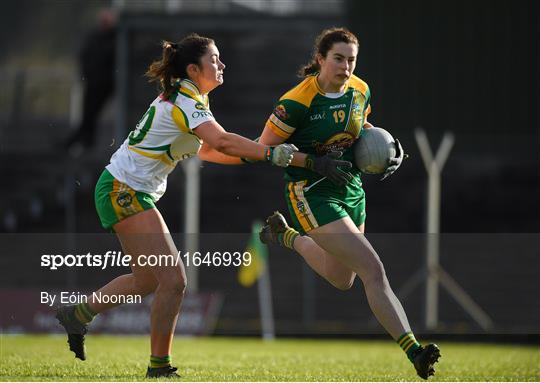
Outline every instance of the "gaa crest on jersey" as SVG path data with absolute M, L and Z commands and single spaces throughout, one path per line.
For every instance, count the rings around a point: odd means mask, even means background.
M 298 209 L 300 213 L 304 214 L 305 212 L 305 205 L 303 201 L 298 201 L 297 204 L 297 209 Z
M 132 203 L 133 202 L 133 198 L 131 194 L 127 192 L 120 192 L 116 200 L 117 203 L 120 207 L 125 208 L 129 207 Z
M 350 132 L 340 132 L 335 134 L 328 139 L 323 143 L 315 141 L 312 142 L 312 146 L 315 150 L 318 155 L 324 155 L 332 151 L 344 151 L 352 146 L 354 142 L 355 138 Z
M 207 109 L 202 103 L 198 102 L 195 104 L 195 108 L 199 110 L 207 110 Z
M 362 118 L 362 114 L 364 107 L 364 101 L 361 93 L 359 92 L 354 92 L 354 96 L 353 96 L 351 112 L 353 120 L 354 119 L 360 119 Z
M 279 119 L 283 120 L 287 120 L 289 117 L 288 113 L 287 112 L 285 106 L 280 104 L 275 108 L 273 112 Z

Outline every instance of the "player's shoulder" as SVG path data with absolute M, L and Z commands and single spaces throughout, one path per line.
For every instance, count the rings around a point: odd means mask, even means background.
M 210 120 L 214 120 L 214 116 L 208 107 L 208 100 L 206 96 L 187 93 L 179 89 L 166 98 L 162 95 L 155 100 L 158 104 L 157 109 L 170 118 L 183 130 L 192 129 L 201 123 Z
M 349 86 L 365 95 L 365 94 L 369 93 L 369 87 L 367 83 L 365 81 L 353 74 L 350 78 L 349 81 Z
M 184 92 L 180 89 L 172 95 L 169 101 L 173 108 L 170 110 L 172 117 L 177 123 L 179 125 L 183 126 L 182 122 L 187 126 L 191 128 L 205 121 L 214 119 L 213 113 L 209 110 L 207 101 L 205 97 L 195 94 Z
M 183 110 L 185 109 L 190 110 L 206 110 L 208 109 L 206 100 L 200 95 L 195 95 L 187 93 L 180 89 L 171 99 L 171 103 Z
M 170 100 L 173 104 L 177 106 L 183 110 L 191 110 L 208 111 L 209 107 L 209 104 L 207 95 L 202 95 L 199 91 L 196 85 L 192 82 L 188 80 L 182 80 L 180 87 L 175 91 Z
M 310 106 L 312 101 L 315 97 L 320 91 L 316 79 L 316 75 L 309 75 L 302 81 L 297 85 L 284 94 L 280 99 L 280 101 L 292 101 L 300 104 L 306 107 Z

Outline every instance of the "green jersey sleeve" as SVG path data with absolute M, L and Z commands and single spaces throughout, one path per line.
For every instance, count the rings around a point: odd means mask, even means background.
M 289 138 L 301 124 L 307 112 L 308 108 L 304 105 L 296 101 L 288 99 L 281 99 L 276 105 L 266 124 L 266 126 L 270 129 L 277 135 L 285 139 Z

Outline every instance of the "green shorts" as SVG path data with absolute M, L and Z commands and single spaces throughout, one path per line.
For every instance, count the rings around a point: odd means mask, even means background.
M 106 168 L 101 175 L 96 185 L 95 192 L 95 201 L 96 209 L 102 225 L 105 229 L 111 230 L 115 224 L 128 217 L 143 211 L 155 208 L 155 201 L 149 194 L 136 191 L 127 185 L 116 180 Z
M 310 188 L 306 181 L 290 182 L 286 184 L 285 193 L 287 203 L 292 220 L 292 226 L 303 235 L 311 230 L 337 220 L 349 216 L 358 227 L 365 222 L 366 216 L 365 207 L 366 209 L 365 194 L 358 176 L 345 187 L 338 187 L 334 185 L 328 180 L 324 180 Z M 307 191 L 304 189 L 308 187 Z

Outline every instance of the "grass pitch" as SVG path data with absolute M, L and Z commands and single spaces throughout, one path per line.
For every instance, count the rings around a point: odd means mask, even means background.
M 290 339 L 265 342 L 257 339 L 235 338 L 177 338 L 174 345 L 173 365 L 178 366 L 183 381 L 415 381 L 421 381 L 399 347 L 391 341 L 346 341 Z M 67 345 L 65 336 L 13 336 L 1 335 L 0 340 L 0 381 L 143 381 L 149 356 L 149 337 L 102 336 L 92 335 L 87 337 L 87 358 L 85 362 L 75 360 Z M 442 357 L 437 366 L 436 381 L 540 381 L 540 346 L 502 345 L 440 342 Z

